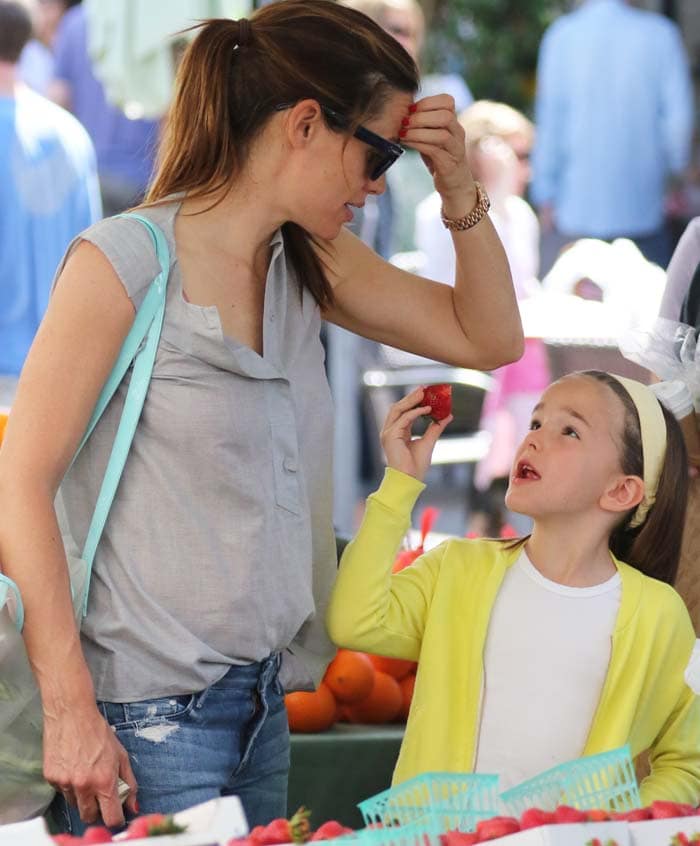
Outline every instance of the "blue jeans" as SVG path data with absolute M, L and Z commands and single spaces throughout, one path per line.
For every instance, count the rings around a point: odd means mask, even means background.
M 139 813 L 173 813 L 214 798 L 233 794 L 240 797 L 250 827 L 286 816 L 289 763 L 289 735 L 283 691 L 278 679 L 280 656 L 274 655 L 262 662 L 231 668 L 222 679 L 199 693 L 128 703 L 98 702 L 98 706 L 127 752 L 138 784 Z M 77 811 L 59 795 L 51 808 L 54 818 L 63 831 L 79 834 L 85 829 Z

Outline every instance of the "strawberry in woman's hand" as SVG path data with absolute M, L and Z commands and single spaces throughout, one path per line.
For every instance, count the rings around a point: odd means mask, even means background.
M 423 404 L 432 406 L 429 416 L 436 422 L 442 420 L 451 414 L 452 410 L 452 387 L 448 384 L 437 384 L 428 386 L 424 389 Z

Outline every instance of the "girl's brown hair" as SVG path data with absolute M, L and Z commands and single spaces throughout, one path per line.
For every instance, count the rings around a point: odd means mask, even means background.
M 401 45 L 365 15 L 329 0 L 279 0 L 256 11 L 248 22 L 214 18 L 199 25 L 199 33 L 186 50 L 178 70 L 174 96 L 162 142 L 156 175 L 145 201 L 150 204 L 164 202 L 171 194 L 185 192 L 190 197 L 208 197 L 228 187 L 245 165 L 253 143 L 279 105 L 310 97 L 346 118 L 347 124 L 330 128 L 351 133 L 353 127 L 378 114 L 393 91 L 414 93 L 419 85 L 416 65 Z M 285 243 L 301 289 L 307 288 L 322 308 L 332 302 L 332 291 L 310 235 L 298 225 L 288 221 L 283 227 Z
M 629 511 L 615 528 L 610 539 L 610 548 L 614 555 L 649 576 L 671 584 L 675 581 L 679 561 L 688 491 L 687 455 L 681 429 L 675 417 L 661 404 L 666 424 L 667 435 L 666 452 L 655 500 L 641 526 L 631 529 L 629 524 L 636 510 Z M 644 472 L 640 422 L 635 404 L 621 383 L 611 375 L 600 371 L 582 371 L 579 375 L 588 376 L 608 386 L 622 402 L 625 412 L 620 449 L 620 461 L 623 473 L 643 478 Z

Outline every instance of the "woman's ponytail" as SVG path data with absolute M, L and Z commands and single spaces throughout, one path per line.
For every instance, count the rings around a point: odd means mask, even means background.
M 200 26 L 200 32 L 185 52 L 177 72 L 174 99 L 169 112 L 161 146 L 161 157 L 155 179 L 146 197 L 146 202 L 153 203 L 196 184 L 203 189 L 202 193 L 214 193 L 231 182 L 231 165 L 237 171 L 244 159 L 245 145 L 243 138 L 236 138 L 231 113 L 231 90 L 230 77 L 243 52 L 241 41 L 246 37 L 240 22 L 227 19 L 214 19 Z

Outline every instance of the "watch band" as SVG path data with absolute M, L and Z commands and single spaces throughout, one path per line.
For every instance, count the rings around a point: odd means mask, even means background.
M 445 216 L 444 211 L 441 211 L 441 216 L 442 222 L 447 229 L 451 231 L 461 231 L 469 229 L 476 225 L 487 213 L 490 207 L 490 200 L 484 188 L 479 182 L 475 181 L 475 185 L 477 196 L 477 201 L 473 209 L 466 215 L 460 218 L 456 219 L 449 218 Z

